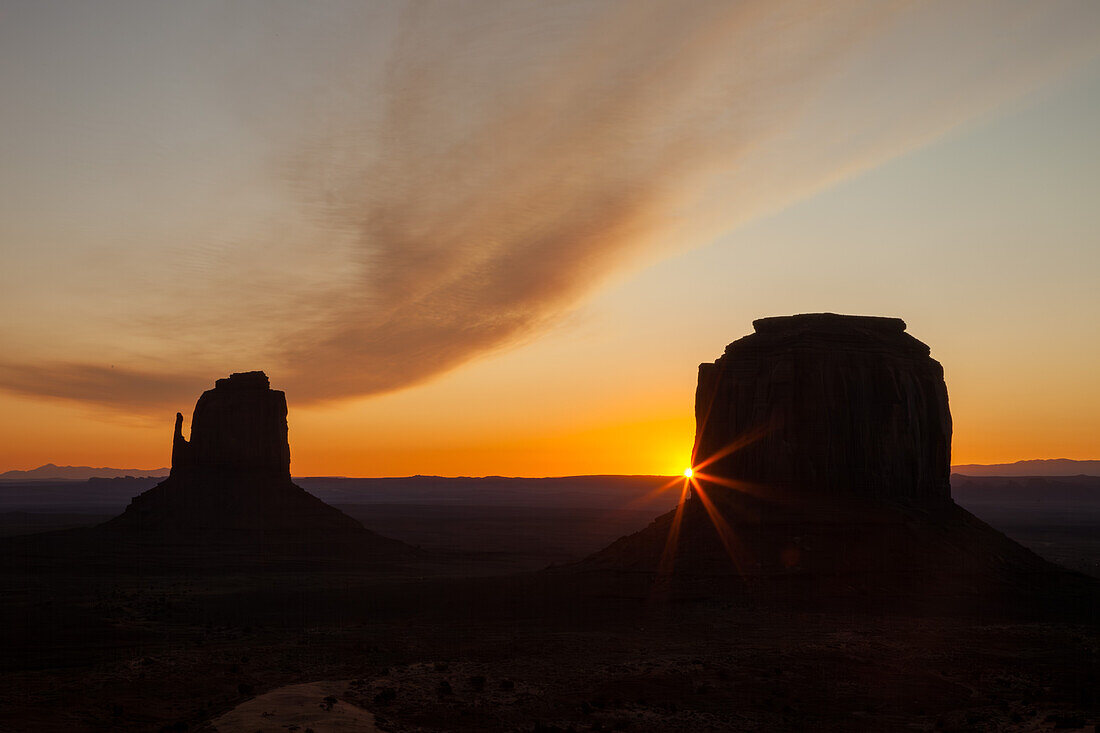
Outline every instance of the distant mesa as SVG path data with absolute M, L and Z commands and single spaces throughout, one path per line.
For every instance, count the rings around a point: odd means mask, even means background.
M 1004 464 L 968 464 L 952 466 L 952 473 L 968 476 L 1024 477 L 1058 477 L 1081 476 L 1100 476 L 1100 460 L 1044 459 L 1033 459 Z
M 0 481 L 82 481 L 94 478 L 119 478 L 130 477 L 141 478 L 160 477 L 168 475 L 170 468 L 148 469 L 128 469 L 105 467 L 73 466 L 59 466 L 52 463 L 48 463 L 33 469 L 27 470 L 10 470 L 0 474 Z
M 359 522 L 303 490 L 291 481 L 286 399 L 283 392 L 270 389 L 268 377 L 261 371 L 232 374 L 201 395 L 194 410 L 189 441 L 182 434 L 182 415 L 177 412 L 173 440 L 171 473 L 165 481 L 134 498 L 123 514 L 102 526 L 103 530 L 119 537 L 154 544 L 234 546 L 278 554 L 323 554 L 334 551 L 361 552 L 403 552 L 409 547 L 366 530 Z
M 930 355 L 929 347 L 908 334 L 901 319 L 818 313 L 756 320 L 753 333 L 731 343 L 716 362 L 700 365 L 695 407 L 697 425 L 691 476 L 678 482 L 686 501 L 639 533 L 625 537 L 580 564 L 578 568 L 653 573 L 676 592 L 707 595 L 725 582 L 760 593 L 785 592 L 816 600 L 829 595 L 900 595 L 920 604 L 947 593 L 962 597 L 992 588 L 1017 587 L 1068 575 L 975 518 L 952 501 L 949 479 L 952 425 L 942 367 Z

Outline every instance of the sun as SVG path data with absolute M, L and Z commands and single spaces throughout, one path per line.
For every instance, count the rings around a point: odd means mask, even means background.
M 683 474 L 686 478 L 691 478 L 693 475 L 693 469 L 689 467 L 684 469 Z

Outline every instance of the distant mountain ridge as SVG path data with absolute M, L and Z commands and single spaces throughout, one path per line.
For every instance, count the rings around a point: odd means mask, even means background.
M 1081 475 L 1100 476 L 1100 460 L 1044 459 L 1033 459 L 1004 464 L 971 464 L 951 466 L 951 473 L 969 476 L 1074 476 Z
M 167 476 L 170 470 L 166 467 L 148 470 L 142 469 L 124 469 L 105 467 L 71 466 L 58 466 L 50 462 L 37 468 L 29 470 L 11 470 L 0 474 L 0 480 L 87 480 L 91 478 L 120 478 L 129 476 L 142 478 Z
M 951 473 L 972 476 L 1075 476 L 1079 475 L 1100 476 L 1100 460 L 1044 459 L 1033 459 L 1001 464 L 967 464 L 951 466 Z M 120 478 L 130 476 L 138 478 L 166 477 L 171 469 L 167 467 L 152 469 L 127 469 L 106 467 L 62 466 L 48 463 L 37 468 L 29 470 L 10 470 L 0 474 L 0 480 L 86 480 L 92 478 Z M 334 476 L 307 477 L 311 483 L 321 483 L 326 480 L 391 481 L 396 479 Z M 444 481 L 457 481 L 507 478 L 497 476 L 475 477 L 442 477 L 417 475 L 401 479 L 434 479 Z M 605 476 L 569 476 L 525 479 L 539 481 L 573 479 L 597 479 Z M 615 475 L 616 480 L 629 477 Z

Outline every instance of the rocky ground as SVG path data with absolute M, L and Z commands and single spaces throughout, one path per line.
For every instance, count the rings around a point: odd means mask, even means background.
M 82 582 L 75 578 L 41 578 L 20 597 L 6 595 L 2 603 L 6 650 L 0 682 L 0 730 L 210 730 L 237 706 L 288 686 L 334 680 L 345 686 L 339 702 L 371 713 L 383 731 L 514 730 L 998 730 L 1087 729 L 1100 721 L 1100 627 L 1091 623 L 1023 622 L 1010 617 L 916 618 L 904 614 L 808 613 L 737 602 L 666 603 L 592 579 L 537 575 L 475 580 L 417 578 L 395 571 L 386 580 L 345 573 L 276 573 Z M 260 730 L 291 730 L 267 709 L 272 715 Z M 322 715 L 325 695 L 314 701 Z

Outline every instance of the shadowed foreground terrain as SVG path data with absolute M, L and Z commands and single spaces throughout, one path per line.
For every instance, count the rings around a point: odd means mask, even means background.
M 430 553 L 424 558 L 343 566 L 217 568 L 172 572 L 68 563 L 42 567 L 4 565 L 0 601 L 0 730 L 215 730 L 210 723 L 260 694 L 321 680 L 333 681 L 340 702 L 371 712 L 381 730 L 681 730 L 777 729 L 882 730 L 1031 730 L 1094 724 L 1099 718 L 1094 691 L 1100 683 L 1100 632 L 1094 619 L 1059 614 L 1058 606 L 1026 610 L 1000 605 L 977 606 L 969 614 L 920 612 L 903 604 L 884 609 L 873 598 L 826 610 L 807 609 L 744 593 L 720 599 L 672 600 L 660 596 L 646 576 L 558 571 L 475 578 L 500 568 L 478 557 Z M 324 716 L 323 696 L 302 709 Z
M 406 480 L 404 497 L 421 503 L 353 501 L 358 496 L 385 497 L 395 483 L 321 479 L 306 487 L 339 501 L 345 512 L 324 503 L 290 481 L 284 400 L 260 373 L 234 374 L 201 397 L 188 441 L 176 427 L 172 476 L 133 499 L 122 514 L 101 525 L 0 538 L 0 730 L 204 731 L 361 730 L 408 731 L 994 730 L 1093 729 L 1100 720 L 1100 582 L 1049 563 L 953 503 L 949 479 L 950 418 L 940 368 L 898 320 L 820 315 L 768 320 L 700 372 L 694 477 L 668 483 L 657 477 L 582 477 L 514 483 L 501 479 Z M 26 527 L 37 497 L 58 509 L 64 488 L 37 495 L 25 486 L 8 493 L 9 505 Z M 978 479 L 955 478 L 974 503 L 998 512 Z M 1064 499 L 1088 502 L 1091 490 L 1070 481 Z M 551 557 L 554 567 L 517 573 Z M 1029 502 L 1028 484 L 1011 500 Z M 515 502 L 485 506 L 491 496 Z
M 648 582 L 627 577 L 612 583 L 598 574 L 541 573 L 477 579 L 441 577 L 447 566 L 436 564 L 434 580 L 397 566 L 341 570 L 254 569 L 246 573 L 88 576 L 78 570 L 28 574 L 4 572 L 0 726 L 8 730 L 212 730 L 209 721 L 258 694 L 292 684 L 334 679 L 348 684 L 344 699 L 375 714 L 383 730 L 613 730 L 830 729 L 885 730 L 911 723 L 917 730 L 1032 729 L 1098 720 L 1094 691 L 1100 682 L 1100 630 L 1089 619 L 1018 617 L 1010 607 L 963 616 L 874 611 L 854 606 L 825 612 L 786 607 L 748 594 L 726 600 L 668 601 L 654 596 Z

